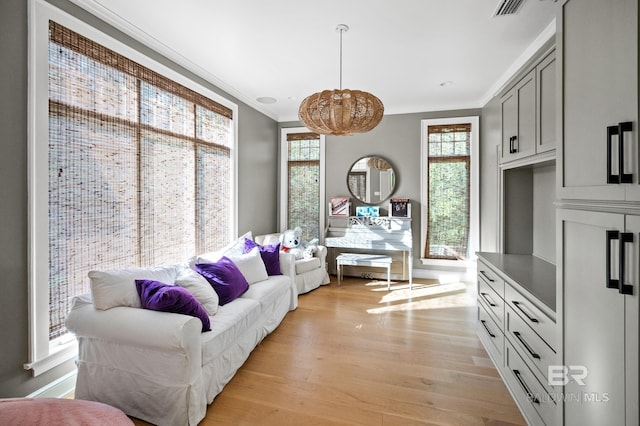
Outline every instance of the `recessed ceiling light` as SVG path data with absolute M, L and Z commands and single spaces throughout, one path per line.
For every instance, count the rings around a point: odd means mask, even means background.
M 257 101 L 264 104 L 272 104 L 277 102 L 277 99 L 272 97 L 261 97 L 257 98 Z
M 440 82 L 440 86 L 445 87 L 451 86 L 453 83 L 453 81 L 445 81 L 441 83 Z
M 299 98 L 296 96 L 289 96 L 288 99 L 291 100 L 295 100 Z

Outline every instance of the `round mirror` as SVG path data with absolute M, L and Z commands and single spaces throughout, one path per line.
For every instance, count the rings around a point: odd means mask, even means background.
M 386 159 L 376 156 L 367 156 L 361 158 L 354 162 L 349 171 L 347 177 L 347 186 L 352 196 L 363 203 L 372 204 L 378 204 L 390 197 L 394 190 L 396 182 L 396 175 L 391 165 Z

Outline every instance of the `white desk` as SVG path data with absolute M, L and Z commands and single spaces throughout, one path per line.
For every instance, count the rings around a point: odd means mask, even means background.
M 364 266 L 386 268 L 387 272 L 387 289 L 390 290 L 391 272 L 392 258 L 388 256 L 371 254 L 347 253 L 341 253 L 336 258 L 338 285 L 341 286 L 342 274 L 342 268 L 344 265 L 355 266 Z
M 391 257 L 399 262 L 392 262 L 396 267 L 389 266 L 394 279 L 409 280 L 411 289 L 412 283 L 412 269 L 413 265 L 411 219 L 395 217 L 341 217 L 329 216 L 329 224 L 324 243 L 330 250 L 330 270 L 333 270 L 331 256 L 339 256 L 333 252 L 341 254 L 348 252 L 355 254 L 365 253 L 375 255 Z

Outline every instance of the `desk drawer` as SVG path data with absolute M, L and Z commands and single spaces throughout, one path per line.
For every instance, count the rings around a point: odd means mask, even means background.
M 505 308 L 503 299 L 496 292 L 485 280 L 482 276 L 478 276 L 478 300 L 482 301 L 488 309 L 487 309 L 493 316 L 499 326 L 504 325 L 504 316 Z
M 504 298 L 504 280 L 484 262 L 478 259 L 477 267 L 478 273 L 478 277 L 484 278 L 486 282 L 490 285 L 501 298 Z
M 502 328 L 497 325 L 492 317 L 488 313 L 483 303 L 479 301 L 478 306 L 478 334 L 486 349 L 489 353 L 496 366 L 499 367 L 503 365 L 504 337 L 502 330 Z
M 547 316 L 532 302 L 517 291 L 507 284 L 505 287 L 505 301 L 508 307 L 512 308 L 515 313 L 532 329 L 555 351 L 556 347 L 557 328 L 556 323 Z
M 507 326 L 506 327 L 506 333 L 514 347 L 518 349 L 522 357 L 526 360 L 528 365 L 534 365 L 538 369 L 540 380 L 545 381 L 548 374 L 548 366 L 557 364 L 556 355 L 553 349 L 537 334 L 533 330 L 509 305 L 505 313 Z
M 505 345 L 506 378 L 514 396 L 518 401 L 529 423 L 534 425 L 541 424 L 552 426 L 556 424 L 557 405 L 554 400 L 555 395 L 551 396 L 545 385 L 541 384 L 511 344 L 507 341 Z

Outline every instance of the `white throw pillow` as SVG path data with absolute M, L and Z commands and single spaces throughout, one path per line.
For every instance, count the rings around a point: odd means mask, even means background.
M 268 279 L 268 275 L 258 247 L 254 247 L 251 251 L 245 254 L 225 254 L 238 268 L 249 284 L 251 284 Z
M 192 269 L 194 269 L 194 265 L 198 263 L 209 263 L 216 262 L 224 256 L 230 257 L 240 255 L 243 253 L 244 247 L 244 242 L 245 238 L 252 239 L 252 231 L 249 231 L 236 239 L 224 247 L 218 250 L 194 256 L 187 260 L 188 266 Z
M 120 306 L 137 307 L 141 307 L 140 299 L 135 284 L 135 279 L 146 279 L 153 280 L 172 285 L 180 273 L 182 268 L 178 265 L 147 268 L 138 268 L 104 271 L 90 271 L 88 275 L 90 279 L 90 286 L 93 302 L 96 309 L 104 310 Z
M 219 297 L 213 288 L 203 276 L 191 269 L 185 268 L 178 277 L 175 282 L 177 285 L 186 289 L 197 299 L 211 317 L 217 313 L 219 303 Z

